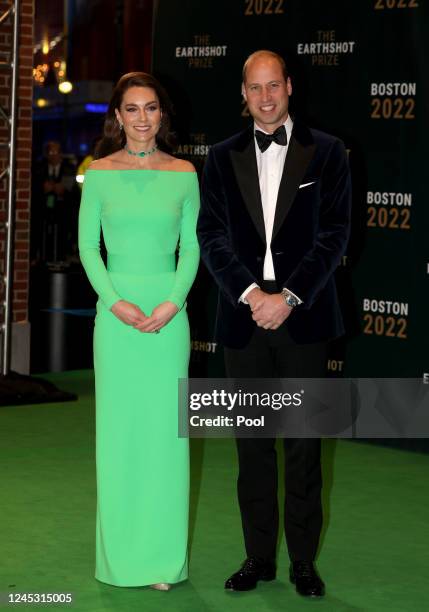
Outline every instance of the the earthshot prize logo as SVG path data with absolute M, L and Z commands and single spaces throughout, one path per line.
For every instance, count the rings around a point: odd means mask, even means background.
M 208 154 L 210 146 L 206 141 L 206 133 L 190 133 L 190 142 L 186 143 L 180 144 L 177 149 L 177 153 L 184 156 L 194 161 L 204 161 Z
M 336 39 L 336 30 L 317 30 L 315 39 L 311 42 L 303 42 L 297 44 L 297 51 L 298 55 L 306 55 L 311 57 L 311 65 L 316 66 L 339 66 L 341 57 L 345 55 L 350 55 L 354 53 L 356 41 L 341 41 Z
M 210 341 L 192 340 L 191 343 L 191 347 L 192 351 L 195 351 L 207 353 L 216 353 L 216 351 L 218 344 L 217 342 Z
M 213 44 L 211 42 L 211 38 L 209 34 L 197 34 L 193 36 L 193 44 L 185 46 L 176 46 L 175 51 L 175 58 L 178 60 L 183 59 L 187 60 L 188 66 L 190 68 L 197 68 L 201 69 L 208 68 L 213 68 L 215 59 L 227 56 L 227 45 Z

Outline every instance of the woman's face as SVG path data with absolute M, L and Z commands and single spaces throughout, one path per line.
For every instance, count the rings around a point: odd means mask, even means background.
M 132 86 L 124 94 L 120 108 L 115 110 L 116 116 L 118 121 L 123 127 L 124 132 L 126 136 L 128 145 L 133 148 L 140 149 L 155 146 L 155 136 L 159 130 L 162 116 L 159 100 L 154 90 L 148 87 Z

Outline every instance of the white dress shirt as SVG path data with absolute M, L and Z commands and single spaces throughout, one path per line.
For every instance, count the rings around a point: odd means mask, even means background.
M 264 259 L 263 274 L 263 280 L 276 280 L 271 249 L 271 243 L 278 193 L 284 167 L 287 152 L 289 145 L 292 132 L 293 123 L 289 114 L 284 124 L 287 136 L 287 146 L 282 146 L 274 142 L 262 153 L 255 139 L 255 147 L 260 189 L 265 227 L 266 243 L 266 251 Z M 247 303 L 245 299 L 247 295 L 253 288 L 258 287 L 257 283 L 252 283 L 243 293 L 240 297 L 240 301 Z M 269 133 L 262 129 L 255 123 L 253 128 L 262 132 Z M 295 295 L 300 303 L 299 298 Z
M 48 165 L 48 174 L 49 178 L 54 179 L 58 178 L 60 171 L 60 164 L 55 165 L 49 164 Z

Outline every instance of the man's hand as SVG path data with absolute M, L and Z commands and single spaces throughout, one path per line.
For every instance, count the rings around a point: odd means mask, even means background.
M 260 290 L 263 296 L 256 296 L 252 303 L 249 299 L 250 294 L 257 289 L 253 289 L 246 298 L 252 310 L 252 317 L 258 326 L 267 329 L 275 330 L 287 319 L 292 312 L 293 308 L 287 305 L 281 293 L 272 294 L 268 294 Z
M 249 291 L 245 299 L 253 312 L 258 306 L 258 305 L 262 304 L 265 298 L 269 294 L 267 294 L 258 287 L 256 287 Z
M 142 332 L 149 333 L 158 331 L 168 323 L 177 313 L 179 309 L 173 302 L 165 301 L 154 308 L 150 316 L 146 317 L 144 321 L 137 323 L 134 327 Z
M 138 323 L 142 323 L 148 318 L 138 306 L 132 303 L 128 302 L 124 300 L 118 300 L 111 308 L 112 313 L 120 320 L 124 323 L 135 327 Z

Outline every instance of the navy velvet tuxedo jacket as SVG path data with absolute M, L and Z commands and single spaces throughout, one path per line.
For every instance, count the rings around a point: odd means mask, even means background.
M 295 308 L 284 324 L 296 343 L 309 343 L 326 341 L 345 333 L 333 275 L 346 248 L 349 234 L 351 199 L 351 188 L 348 161 L 343 143 L 330 135 L 313 130 L 295 120 L 278 194 L 271 247 L 277 284 L 279 288 L 286 287 L 303 300 L 303 304 Z M 266 247 L 265 231 L 252 126 L 243 132 L 213 146 L 210 150 L 203 174 L 201 211 L 198 223 L 198 234 L 203 260 L 220 288 L 216 326 L 216 338 L 227 347 L 240 348 L 246 345 L 256 325 L 252 319 L 250 307 L 239 302 L 239 297 L 252 282 L 261 283 L 263 279 L 263 266 Z

